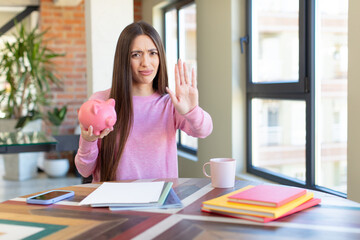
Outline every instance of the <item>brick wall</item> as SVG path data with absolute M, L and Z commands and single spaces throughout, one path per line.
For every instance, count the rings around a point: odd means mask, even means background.
M 53 40 L 48 41 L 48 47 L 59 53 L 66 53 L 65 57 L 62 57 L 55 60 L 57 74 L 64 84 L 61 88 L 53 86 L 52 91 L 52 98 L 54 106 L 61 107 L 64 105 L 68 105 L 68 111 L 65 120 L 61 126 L 60 131 L 61 134 L 72 134 L 78 123 L 77 118 L 77 111 L 81 105 L 87 98 L 86 62 L 86 45 L 85 22 L 85 16 L 84 1 L 76 7 L 58 7 L 54 5 L 52 0 L 40 0 L 40 14 L 39 25 L 42 30 L 49 29 L 45 37 Z M 142 0 L 134 0 L 134 21 L 142 20 L 141 13 Z M 52 131 L 47 126 L 47 132 Z
M 40 16 L 39 25 L 42 30 L 49 29 L 44 38 L 51 39 L 48 43 L 48 47 L 59 53 L 65 53 L 66 55 L 55 60 L 56 66 L 56 73 L 63 82 L 63 86 L 59 88 L 53 85 L 52 90 L 54 106 L 61 107 L 64 105 L 68 105 L 68 111 L 65 120 L 60 129 L 60 133 L 66 134 L 73 133 L 77 124 L 77 110 L 87 98 L 86 65 L 86 48 L 85 21 L 84 2 L 75 7 L 58 7 L 54 5 L 52 0 L 40 0 Z
M 142 15 L 141 11 L 142 7 L 142 0 L 134 0 L 134 21 L 140 21 L 142 19 Z

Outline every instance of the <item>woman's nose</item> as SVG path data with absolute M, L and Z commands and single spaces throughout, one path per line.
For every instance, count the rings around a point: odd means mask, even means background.
M 142 60 L 141 63 L 144 67 L 145 66 L 149 65 L 150 61 L 150 57 L 149 54 L 143 54 Z

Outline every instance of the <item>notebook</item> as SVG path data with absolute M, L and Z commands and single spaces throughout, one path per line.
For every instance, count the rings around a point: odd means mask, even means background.
M 109 209 L 113 211 L 130 210 L 139 210 L 153 208 L 167 209 L 174 208 L 179 208 L 183 207 L 183 205 L 181 201 L 173 189 L 171 188 L 169 193 L 163 205 L 153 206 L 110 206 Z
M 313 198 L 313 193 L 309 192 L 302 196 L 284 205 L 277 208 L 271 207 L 238 203 L 231 202 L 227 201 L 229 196 L 246 190 L 254 187 L 250 185 L 243 188 L 227 194 L 207 201 L 203 202 L 203 207 L 208 208 L 212 210 L 218 210 L 227 212 L 232 213 L 258 216 L 265 217 L 270 217 L 275 218 L 279 217 L 289 211 L 309 200 Z
M 299 188 L 279 185 L 258 185 L 251 188 L 241 192 L 234 194 L 230 195 L 228 198 L 229 201 L 234 202 L 257 205 L 273 207 L 279 207 L 306 194 L 306 189 Z
M 295 208 L 277 218 L 266 217 L 262 217 L 258 216 L 241 214 L 225 212 L 218 210 L 213 210 L 208 208 L 202 207 L 202 211 L 204 212 L 213 213 L 224 216 L 229 217 L 238 218 L 252 221 L 264 223 L 276 220 L 278 219 L 292 214 L 309 208 L 319 204 L 322 200 L 318 198 L 314 198 L 309 200 Z
M 81 205 L 90 205 L 93 207 L 123 206 L 147 206 L 163 204 L 164 201 L 172 186 L 172 182 L 167 182 L 161 181 L 159 182 L 135 182 L 125 183 L 109 182 L 105 182 L 89 195 L 78 204 Z

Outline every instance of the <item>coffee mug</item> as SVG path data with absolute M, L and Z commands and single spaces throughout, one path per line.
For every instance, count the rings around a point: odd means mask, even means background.
M 211 178 L 212 186 L 216 188 L 229 188 L 234 187 L 235 179 L 236 162 L 235 159 L 229 158 L 213 158 L 208 162 L 203 165 L 203 172 L 205 176 Z M 211 175 L 207 174 L 206 169 L 205 169 L 207 165 L 210 165 L 210 174 Z

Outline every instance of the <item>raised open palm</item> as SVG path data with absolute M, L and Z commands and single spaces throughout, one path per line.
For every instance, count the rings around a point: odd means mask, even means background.
M 180 58 L 175 66 L 175 93 L 168 88 L 167 87 L 167 92 L 168 92 L 176 110 L 181 114 L 185 114 L 189 112 L 193 109 L 198 105 L 198 94 L 197 83 L 194 69 L 192 69 L 191 76 L 191 82 L 188 76 L 185 61 L 183 64 Z

